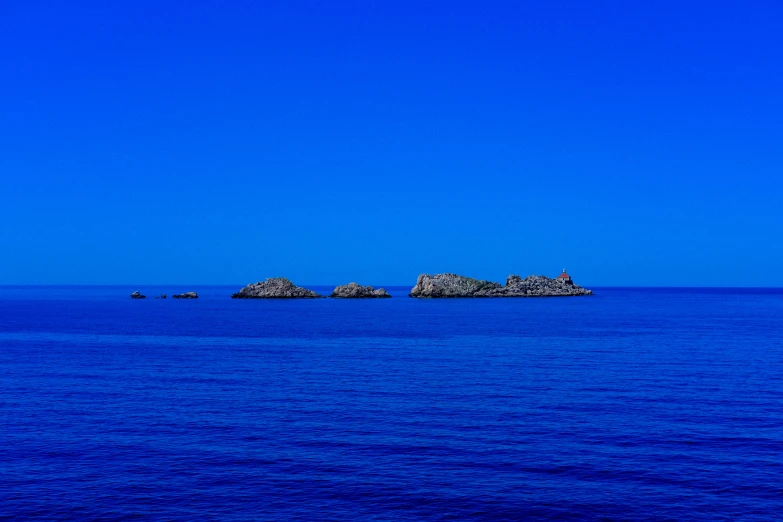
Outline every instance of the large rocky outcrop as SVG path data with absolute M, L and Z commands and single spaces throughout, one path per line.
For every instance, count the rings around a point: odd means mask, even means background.
M 133 299 L 142 299 L 146 298 L 146 296 L 141 294 L 137 291 L 135 291 L 129 296 Z
M 436 297 L 440 298 L 455 297 L 474 297 L 478 292 L 501 288 L 499 283 L 476 279 L 449 273 L 435 275 L 423 274 L 419 275 L 416 285 L 411 291 L 409 297 Z
M 423 274 L 418 277 L 417 283 L 408 296 L 413 297 L 547 297 L 592 295 L 593 292 L 574 284 L 570 279 L 558 278 L 553 279 L 543 276 L 532 275 L 524 279 L 517 275 L 512 275 L 507 278 L 506 286 L 502 286 L 498 283 L 474 279 L 453 274 L 439 274 L 433 275 Z
M 517 275 L 512 275 L 507 278 L 506 286 L 488 291 L 486 297 L 548 297 L 593 295 L 592 291 L 574 284 L 572 280 L 560 278 L 549 278 L 545 276 L 530 275 L 524 279 Z
M 285 278 L 267 278 L 265 281 L 247 285 L 238 292 L 232 295 L 232 298 L 317 298 L 324 297 L 311 290 L 294 285 L 292 282 Z
M 391 297 L 384 288 L 376 289 L 371 286 L 363 286 L 353 282 L 346 285 L 337 286 L 329 297 L 334 298 L 389 298 Z
M 174 294 L 172 297 L 176 299 L 193 299 L 198 298 L 198 296 L 196 292 L 188 292 L 180 294 Z

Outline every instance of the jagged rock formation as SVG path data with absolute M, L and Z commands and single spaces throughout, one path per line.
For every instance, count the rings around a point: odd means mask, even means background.
M 135 291 L 129 296 L 133 299 L 142 299 L 146 298 L 146 296 L 141 294 L 137 291 Z
M 267 278 L 265 281 L 247 285 L 238 292 L 232 295 L 232 298 L 317 298 L 324 297 L 311 290 L 296 286 L 286 278 Z
M 391 297 L 384 288 L 376 289 L 371 286 L 363 286 L 351 281 L 348 285 L 337 286 L 329 297 L 334 298 L 389 298 Z
M 191 299 L 198 298 L 198 296 L 196 292 L 188 292 L 180 294 L 174 294 L 172 297 L 176 299 Z
M 476 279 L 449 273 L 435 275 L 423 274 L 419 275 L 416 285 L 411 291 L 409 297 L 436 297 L 440 298 L 451 297 L 474 297 L 478 292 L 500 288 L 502 287 L 499 283 Z
M 512 275 L 507 278 L 505 286 L 491 291 L 487 293 L 487 297 L 543 297 L 572 296 L 593 295 L 592 291 L 574 284 L 571 279 L 554 278 L 554 279 L 544 276 L 531 275 L 524 279 L 517 275 Z
M 502 286 L 498 283 L 478 280 L 453 274 L 439 274 L 433 275 L 423 274 L 418 277 L 417 283 L 408 296 L 413 297 L 547 297 L 592 295 L 593 292 L 576 285 L 569 279 L 558 278 L 554 279 L 543 276 L 532 275 L 524 279 L 517 275 L 512 275 L 507 278 L 506 286 Z

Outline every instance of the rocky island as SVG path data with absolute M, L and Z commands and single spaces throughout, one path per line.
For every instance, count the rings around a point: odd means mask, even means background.
M 334 298 L 389 298 L 391 297 L 384 288 L 376 289 L 371 286 L 363 286 L 353 282 L 346 285 L 337 286 L 329 297 Z
M 135 291 L 129 295 L 133 299 L 142 299 L 146 298 L 146 296 L 137 291 Z
M 408 297 L 434 297 L 438 298 L 459 297 L 471 297 L 476 296 L 481 292 L 502 288 L 499 283 L 476 279 L 449 273 L 435 275 L 423 274 L 419 275 L 416 285 L 411 291 Z
M 285 278 L 267 278 L 265 281 L 247 285 L 238 292 L 233 294 L 231 298 L 320 298 L 325 296 L 323 296 L 311 290 L 294 285 L 292 282 Z
M 480 280 L 449 273 L 432 275 L 422 273 L 408 296 L 415 297 L 446 298 L 451 297 L 547 297 L 592 295 L 593 292 L 574 284 L 570 277 L 564 270 L 562 274 L 554 279 L 543 276 L 532 275 L 524 279 L 517 275 L 508 276 L 505 287 L 495 282 Z
M 180 294 L 174 294 L 172 297 L 175 299 L 193 299 L 198 298 L 198 296 L 196 292 L 188 292 Z M 163 297 L 165 298 L 165 294 Z

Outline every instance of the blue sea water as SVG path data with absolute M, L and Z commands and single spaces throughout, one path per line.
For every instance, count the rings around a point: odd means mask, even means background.
M 129 300 L 127 287 L 0 287 L 0 519 L 299 520 L 779 520 L 783 518 L 783 289 L 597 289 L 594 297 L 549 299 L 419 300 L 405 298 L 408 288 L 392 290 L 396 298 L 384 300 L 231 300 L 236 287 L 140 287 L 148 295 L 198 290 L 199 300 Z

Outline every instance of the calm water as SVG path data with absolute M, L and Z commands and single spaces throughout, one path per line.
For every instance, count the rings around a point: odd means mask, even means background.
M 783 290 L 662 290 L 598 289 L 595 297 L 516 300 L 414 300 L 403 297 L 409 288 L 395 290 L 395 299 L 363 301 L 335 300 L 273 301 L 228 299 L 236 287 L 138 288 L 149 295 L 196 289 L 200 300 L 129 300 L 126 287 L 0 287 L 0 518 L 40 519 L 403 520 L 483 520 L 555 519 L 612 520 L 780 520 L 783 515 Z

